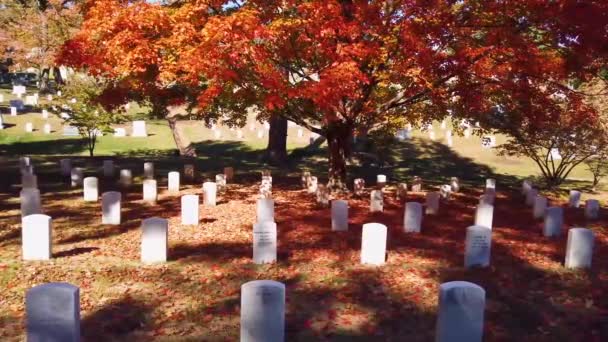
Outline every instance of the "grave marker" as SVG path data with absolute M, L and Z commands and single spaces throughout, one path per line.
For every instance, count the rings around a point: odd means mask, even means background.
M 102 224 L 115 225 L 121 225 L 121 196 L 122 198 L 121 192 L 111 191 L 102 194 Z
M 332 200 L 331 205 L 332 230 L 333 231 L 348 231 L 348 202 L 345 200 Z
M 199 225 L 199 195 L 185 195 L 181 197 L 181 221 L 182 225 Z
M 376 266 L 385 264 L 386 254 L 387 228 L 385 225 L 378 223 L 368 223 L 363 225 L 362 235 L 361 258 L 361 264 L 377 265 Z
M 370 194 L 370 212 L 382 212 L 383 210 L 383 194 L 381 190 L 372 190 Z
M 146 121 L 139 121 L 133 121 L 132 124 L 132 132 L 131 136 L 136 137 L 147 137 Z
M 203 182 L 204 203 L 205 206 L 216 206 L 217 185 L 213 182 L 205 182 L 204 184 Z
M 71 171 L 71 187 L 75 187 L 83 185 L 84 170 L 81 168 L 76 167 L 78 168 L 72 168 Z
M 279 282 L 268 280 L 256 280 L 245 283 L 241 287 L 241 295 L 240 342 L 285 342 L 285 285 Z
M 66 158 L 60 160 L 60 166 L 61 174 L 64 176 L 70 176 L 72 169 L 72 163 L 71 159 Z
M 55 282 L 38 285 L 28 290 L 26 294 L 25 304 L 26 308 L 26 333 L 28 342 L 80 342 L 80 304 L 79 287 L 66 283 L 59 283 Z
M 143 167 L 144 177 L 144 178 L 149 179 L 154 179 L 155 172 L 154 167 L 154 163 L 152 162 L 145 162 Z
M 95 202 L 97 201 L 99 196 L 98 193 L 98 179 L 95 177 L 86 177 L 85 179 L 84 177 L 83 188 L 83 193 L 84 201 L 91 202 Z
M 465 247 L 465 254 L 464 265 L 466 268 L 477 267 L 487 267 L 490 265 L 491 247 L 491 237 L 492 231 L 491 227 L 474 225 L 467 228 Z
M 168 230 L 168 221 L 162 218 L 154 217 L 143 220 L 142 227 L 141 250 L 141 262 L 149 264 L 149 263 L 166 262 L 167 260 Z
M 143 181 L 143 200 L 146 202 L 152 203 L 156 203 L 157 199 L 157 181 L 153 179 L 147 179 Z
M 546 211 L 544 226 L 543 233 L 545 237 L 553 237 L 561 235 L 561 233 L 563 222 L 563 208 L 559 207 L 549 207 Z
M 544 218 L 547 207 L 548 201 L 546 197 L 539 195 L 535 196 L 533 211 L 533 216 L 535 219 L 539 219 Z
M 439 204 L 440 194 L 437 192 L 430 192 L 426 194 L 426 208 L 425 213 L 429 215 L 434 215 L 438 214 L 439 208 Z
M 404 232 L 410 232 L 419 233 L 421 230 L 421 224 L 423 216 L 422 208 L 422 204 L 417 202 L 408 202 L 405 204 L 404 219 Z
M 581 192 L 576 190 L 571 190 L 569 196 L 569 207 L 573 208 L 577 208 L 580 206 Z
M 22 256 L 23 260 L 49 260 L 52 255 L 52 220 L 49 216 L 41 214 L 31 214 L 22 218 Z
M 583 228 L 571 228 L 568 232 L 568 237 L 566 250 L 565 263 L 565 268 L 591 268 L 594 244 L 594 234 L 592 230 Z
M 439 288 L 439 305 L 436 329 L 436 342 L 481 342 L 483 334 L 485 302 L 485 290 L 476 284 L 464 281 L 452 281 L 441 284 Z
M 387 179 L 386 175 L 379 174 L 381 175 L 377 175 L 377 186 L 380 190 L 381 189 L 386 185 Z
M 255 264 L 272 263 L 277 261 L 277 226 L 275 222 L 267 221 L 262 222 L 258 222 L 253 225 L 253 260 Z
M 114 177 L 115 168 L 114 165 L 114 161 L 112 160 L 104 160 L 103 163 L 103 174 L 105 178 L 110 178 Z
M 168 173 L 168 191 L 174 193 L 179 193 L 180 189 L 180 173 L 175 171 Z
M 121 169 L 119 175 L 119 182 L 121 186 L 126 187 L 131 186 L 132 184 L 132 171 L 129 169 Z
M 590 199 L 585 202 L 585 217 L 588 219 L 597 219 L 599 218 L 600 206 L 599 201 L 594 199 Z

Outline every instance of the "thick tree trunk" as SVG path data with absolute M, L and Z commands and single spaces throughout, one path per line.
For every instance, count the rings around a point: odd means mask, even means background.
M 271 116 L 269 122 L 270 126 L 268 144 L 265 154 L 265 158 L 272 164 L 284 165 L 287 160 L 287 152 L 286 148 L 287 134 L 288 123 L 286 119 L 276 114 Z
M 347 191 L 347 175 L 346 160 L 350 155 L 351 150 L 350 145 L 352 132 L 351 128 L 345 125 L 329 125 L 327 132 L 327 140 L 329 149 L 329 177 L 328 188 L 333 192 Z
M 177 148 L 178 148 L 180 156 L 185 157 L 193 157 L 193 158 L 197 157 L 196 151 L 194 147 L 182 136 L 181 132 L 177 126 L 177 120 L 173 117 L 168 117 L 167 120 L 175 142 Z
M 65 83 L 61 74 L 59 67 L 54 67 L 52 68 L 55 81 L 55 82 L 57 85 L 61 85 L 65 84 Z

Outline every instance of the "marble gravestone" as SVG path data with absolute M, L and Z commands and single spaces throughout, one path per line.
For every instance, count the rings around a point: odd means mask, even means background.
M 145 162 L 144 165 L 143 170 L 144 174 L 144 178 L 149 179 L 154 179 L 155 172 L 154 167 L 154 163 L 150 162 Z
M 270 198 L 261 198 L 257 200 L 257 222 L 274 222 L 274 200 Z
M 569 194 L 569 207 L 574 208 L 578 208 L 580 205 L 581 196 L 581 192 L 576 190 L 571 190 Z
M 113 132 L 114 137 L 126 137 L 127 133 L 125 128 L 120 127 L 118 128 L 114 128 L 114 134 Z
M 25 125 L 25 132 L 30 133 L 34 132 L 33 131 L 33 123 L 29 122 L 28 121 Z
M 381 189 L 385 186 L 387 182 L 387 178 L 386 175 L 379 174 L 378 176 L 377 174 L 377 179 L 376 183 L 378 188 Z
M 43 130 L 44 134 L 51 134 L 52 132 L 52 127 L 50 123 L 45 123 L 43 126 Z
M 421 224 L 423 216 L 422 207 L 421 203 L 415 202 L 408 202 L 405 204 L 404 219 L 404 232 L 410 232 L 419 233 L 421 230 Z
M 217 186 L 215 182 L 207 182 L 203 183 L 204 205 L 207 206 L 216 206 L 217 188 Z
M 437 192 L 428 192 L 426 196 L 426 202 L 425 204 L 426 208 L 425 213 L 431 215 L 437 215 L 439 211 L 439 204 L 440 194 Z
M 594 244 L 594 234 L 592 230 L 583 228 L 571 228 L 568 232 L 568 237 L 566 250 L 565 263 L 565 268 L 591 268 Z
M 465 252 L 464 265 L 466 268 L 477 267 L 487 267 L 490 265 L 491 245 L 491 239 L 492 229 L 486 226 L 479 226 L 475 225 L 467 228 L 465 246 Z
M 148 264 L 150 263 L 167 262 L 168 231 L 168 221 L 165 219 L 154 217 L 143 220 L 142 225 L 141 248 L 141 261 Z
M 332 227 L 332 231 L 348 231 L 348 202 L 345 200 L 333 200 L 331 203 L 331 211 Z
M 72 167 L 70 177 L 71 175 L 71 186 L 74 187 L 78 186 L 83 185 L 84 171 L 82 168 L 78 168 L 73 168 Z
M 534 219 L 540 219 L 544 218 L 548 203 L 548 201 L 546 197 L 539 195 L 537 195 L 534 200 L 533 215 Z
M 553 237 L 561 235 L 561 233 L 563 222 L 563 208 L 559 207 L 550 207 L 546 209 L 544 225 L 543 230 L 543 235 L 546 237 Z
M 179 193 L 180 189 L 180 173 L 175 171 L 168 173 L 168 191 L 174 193 Z
M 49 114 L 48 110 L 44 109 L 43 109 L 41 113 L 43 119 L 47 119 L 49 118 Z
M 185 180 L 189 182 L 193 182 L 195 179 L 195 168 L 193 164 L 187 164 L 185 165 L 184 166 L 184 176 Z
M 157 181 L 153 179 L 147 179 L 143 181 L 143 200 L 146 202 L 152 203 L 156 203 L 157 199 Z
M 79 287 L 66 283 L 59 283 L 55 282 L 38 285 L 28 290 L 25 297 L 26 323 L 26 333 L 28 342 L 80 342 L 80 302 Z
M 447 200 L 448 198 L 449 200 L 452 190 L 450 185 L 444 184 L 446 185 L 441 185 L 440 190 L 440 197 Z
M 588 219 L 597 219 L 599 218 L 600 206 L 599 201 L 594 199 L 590 199 L 590 200 L 585 201 L 585 217 Z
M 386 259 L 387 228 L 385 225 L 378 223 L 368 223 L 363 225 L 361 251 L 361 263 L 366 264 L 379 266 L 384 264 Z
M 115 225 L 121 225 L 121 193 L 116 191 L 111 191 L 109 192 L 104 192 L 102 195 L 102 224 Z
M 144 121 L 133 121 L 132 124 L 132 132 L 131 136 L 136 137 L 147 137 L 148 135 L 147 136 L 146 122 Z
M 245 283 L 241 287 L 240 342 L 285 342 L 285 285 L 279 282 L 268 280 L 256 280 Z
M 105 178 L 110 178 L 114 177 L 115 168 L 114 167 L 114 161 L 112 160 L 104 160 L 103 163 L 103 174 Z
M 32 214 L 22 218 L 22 256 L 23 260 L 49 260 L 52 255 L 52 220 L 50 216 L 39 214 Z
M 185 195 L 181 197 L 181 225 L 199 225 L 199 196 L 191 194 L 192 195 Z
M 383 210 L 383 194 L 381 190 L 372 190 L 370 194 L 370 212 L 382 212 Z
M 485 290 L 476 284 L 464 281 L 452 281 L 441 284 L 439 288 L 439 304 L 436 328 L 436 342 L 481 342 L 483 335 L 485 303 Z
M 221 173 L 223 174 L 216 174 L 215 178 L 215 182 L 217 186 L 218 191 L 224 191 L 226 187 L 227 184 L 225 174 Z
M 452 190 L 452 192 L 459 192 L 460 188 L 459 183 L 459 179 L 456 177 L 451 177 L 450 181 L 450 185 Z
M 493 212 L 494 206 L 486 203 L 482 203 L 477 206 L 475 220 L 475 226 L 481 226 L 486 227 L 492 229 L 493 227 Z
M 525 201 L 526 205 L 533 207 L 535 203 L 536 198 L 539 194 L 537 189 L 532 188 L 530 189 L 529 189 L 526 195 L 526 199 Z
M 255 264 L 274 263 L 277 259 L 277 226 L 275 222 L 267 221 L 262 222 L 258 222 L 253 225 L 253 260 Z
M 119 184 L 123 187 L 127 187 L 132 185 L 132 171 L 129 169 L 121 169 L 119 175 Z
M 99 196 L 98 193 L 98 179 L 95 177 L 85 177 L 83 183 L 83 193 L 84 201 L 91 202 L 95 202 L 97 201 Z

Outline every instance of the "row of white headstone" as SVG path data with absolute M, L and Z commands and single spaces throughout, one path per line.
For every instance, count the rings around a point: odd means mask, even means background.
M 45 283 L 29 289 L 26 294 L 26 332 L 28 341 L 51 341 L 74 342 L 80 341 L 80 288 L 68 283 Z M 476 284 L 464 281 L 451 281 L 439 285 L 439 304 L 435 330 L 435 340 L 439 342 L 453 342 L 458 341 L 481 342 L 483 338 L 484 318 L 486 295 L 485 290 Z M 241 284 L 240 319 L 240 342 L 285 342 L 286 285 L 272 280 L 256 280 Z

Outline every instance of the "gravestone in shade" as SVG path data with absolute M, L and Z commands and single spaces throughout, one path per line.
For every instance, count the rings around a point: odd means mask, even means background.
M 467 228 L 465 247 L 465 252 L 464 265 L 466 268 L 477 267 L 487 267 L 490 265 L 491 245 L 491 239 L 492 229 L 486 226 L 481 226 L 475 225 Z
M 181 221 L 182 225 L 199 225 L 199 195 L 185 195 L 181 197 Z
M 318 186 L 316 194 L 316 202 L 319 206 L 324 208 L 329 207 L 330 203 L 329 204 L 329 199 L 330 195 L 329 191 L 325 185 L 322 184 Z
M 39 214 L 32 214 L 22 218 L 22 254 L 23 260 L 49 260 L 52 255 L 52 220 L 50 216 Z
M 114 161 L 112 160 L 104 160 L 103 163 L 103 174 L 105 178 L 110 178 L 114 177 L 115 168 L 114 167 Z
M 32 188 L 36 188 L 38 187 L 37 180 L 37 176 L 31 173 L 24 173 L 21 178 L 21 181 L 22 189 Z
M 348 202 L 345 200 L 333 200 L 331 203 L 331 211 L 332 227 L 332 231 L 348 231 Z
M 131 136 L 136 137 L 147 137 L 146 121 L 133 121 L 132 124 L 132 132 Z
M 257 200 L 257 222 L 274 222 L 274 200 L 269 198 L 261 198 Z
M 232 167 L 225 167 L 224 170 L 225 181 L 228 182 L 232 182 L 234 179 L 234 168 Z
M 404 219 L 404 232 L 410 232 L 419 233 L 421 230 L 421 224 L 423 215 L 422 208 L 422 204 L 417 202 L 408 202 L 405 204 Z
M 28 121 L 25 125 L 25 132 L 29 133 L 33 132 L 33 123 L 29 122 Z
M 363 225 L 361 251 L 361 264 L 378 265 L 384 265 L 386 258 L 387 228 L 385 225 L 378 223 L 368 223 Z
M 569 207 L 573 208 L 577 208 L 580 206 L 581 192 L 576 190 L 571 190 L 569 194 Z
M 217 186 L 218 191 L 224 191 L 226 187 L 227 184 L 226 179 L 224 174 L 216 174 L 215 178 L 215 182 Z
M 485 301 L 485 290 L 476 284 L 464 281 L 452 281 L 441 284 L 439 288 L 439 304 L 436 328 L 436 342 L 481 342 L 483 337 Z
M 561 235 L 561 233 L 563 222 L 563 208 L 559 207 L 549 207 L 546 211 L 544 224 L 543 231 L 543 235 L 546 237 L 553 237 Z
M 536 219 L 540 219 L 544 218 L 547 207 L 548 201 L 546 197 L 539 195 L 538 194 L 535 198 L 533 210 L 533 217 Z
M 162 218 L 154 217 L 143 220 L 142 225 L 141 248 L 141 261 L 144 263 L 151 263 L 166 262 L 167 258 L 168 232 L 168 221 Z
M 420 177 L 416 176 L 413 179 L 411 188 L 412 192 L 421 192 L 422 190 L 422 180 Z
M 216 183 L 212 182 L 207 182 L 203 183 L 204 205 L 207 206 L 215 206 L 216 204 L 217 191 L 217 187 Z
M 488 178 L 490 179 L 486 179 L 486 189 L 496 189 L 496 180 L 494 179 Z
M 482 226 L 487 227 L 491 229 L 493 228 L 493 210 L 494 208 L 492 204 L 482 203 L 477 206 L 476 211 L 475 222 L 475 226 Z
M 372 190 L 370 194 L 370 212 L 382 212 L 383 210 L 383 194 L 381 190 Z
M 538 195 L 538 190 L 533 188 L 529 190 L 528 190 L 525 201 L 526 205 L 533 207 L 535 203 L 536 198 Z
M 71 169 L 71 175 L 70 173 L 71 181 L 71 186 L 74 187 L 81 186 L 83 183 L 84 174 L 84 170 L 81 168 L 76 167 Z
M 145 162 L 143 168 L 144 178 L 149 179 L 154 179 L 155 172 L 154 167 L 154 163 L 150 162 Z
M 16 108 L 17 111 L 20 111 L 25 109 L 25 108 L 24 104 L 22 100 L 10 100 L 9 102 L 9 106 L 12 108 Z
M 440 190 L 440 194 L 441 198 L 446 199 L 446 200 L 450 198 L 451 192 L 451 186 L 446 184 L 445 185 L 441 185 Z
M 11 106 L 10 108 L 10 112 L 11 116 L 17 116 L 17 112 L 18 112 L 16 107 Z
M 406 200 L 407 198 L 407 184 L 405 183 L 399 183 L 397 187 L 397 194 L 398 198 L 402 200 Z
M 114 128 L 114 137 L 126 137 L 127 133 L 125 128 Z
M 583 228 L 571 228 L 568 232 L 568 236 L 565 259 L 565 268 L 589 268 L 591 267 L 594 244 L 594 234 L 592 230 Z
M 356 178 L 354 181 L 354 191 L 355 195 L 360 196 L 362 196 L 364 192 L 365 188 L 365 180 L 361 178 Z
M 267 221 L 262 222 L 258 222 L 253 225 L 253 260 L 255 264 L 271 263 L 277 261 L 277 226 L 275 222 Z
M 121 169 L 119 173 L 119 184 L 123 187 L 127 187 L 131 185 L 132 185 L 132 171 L 129 169 Z
M 285 285 L 279 282 L 268 280 L 254 280 L 246 283 L 241 286 L 241 296 L 240 339 L 241 342 L 285 342 Z
M 303 189 L 307 189 L 309 185 L 310 181 L 311 174 L 310 171 L 303 171 L 301 177 L 301 184 Z
M 600 206 L 599 201 L 594 199 L 590 199 L 590 200 L 585 201 L 585 217 L 588 219 L 598 219 L 599 217 Z
M 168 173 L 168 191 L 174 193 L 179 193 L 180 189 L 180 173 L 175 171 Z
M 459 183 L 459 179 L 456 177 L 451 177 L 450 182 L 450 184 L 452 192 L 459 192 L 460 188 Z
M 113 191 L 102 193 L 102 224 L 115 225 L 121 225 L 121 192 Z
M 308 193 L 312 194 L 316 193 L 318 186 L 318 181 L 317 177 L 313 176 L 311 176 L 308 188 Z
M 377 182 L 376 180 L 377 186 L 380 190 L 381 189 L 386 185 L 387 181 L 387 179 L 386 175 L 379 174 L 378 176 L 377 174 Z
M 49 115 L 49 114 L 48 110 L 44 109 L 43 109 L 41 113 L 43 119 L 48 119 Z
M 83 183 L 83 193 L 84 201 L 91 202 L 95 202 L 97 201 L 99 196 L 98 191 L 98 179 L 95 177 L 85 177 Z
M 439 204 L 440 194 L 437 192 L 430 192 L 426 194 L 426 200 L 425 204 L 426 208 L 425 213 L 430 215 L 434 215 L 438 214 L 439 210 Z
M 26 311 L 26 333 L 28 342 L 80 342 L 80 304 L 79 287 L 66 283 L 61 283 L 55 282 L 38 285 L 30 289 L 26 293 L 25 303 Z
M 489 194 L 483 194 L 485 195 L 481 195 L 479 200 L 479 204 L 485 204 L 494 205 L 494 196 L 493 196 Z
M 64 126 L 63 129 L 62 135 L 65 136 L 78 136 L 80 135 L 77 127 L 71 126 Z
M 157 181 L 153 179 L 147 179 L 143 181 L 143 200 L 150 203 L 156 203 L 157 199 Z
M 50 123 L 45 123 L 43 126 L 43 130 L 44 134 L 51 134 L 52 132 L 52 127 Z
M 193 182 L 195 179 L 195 168 L 193 164 L 187 164 L 185 165 L 184 166 L 184 176 L 185 180 L 189 182 Z

